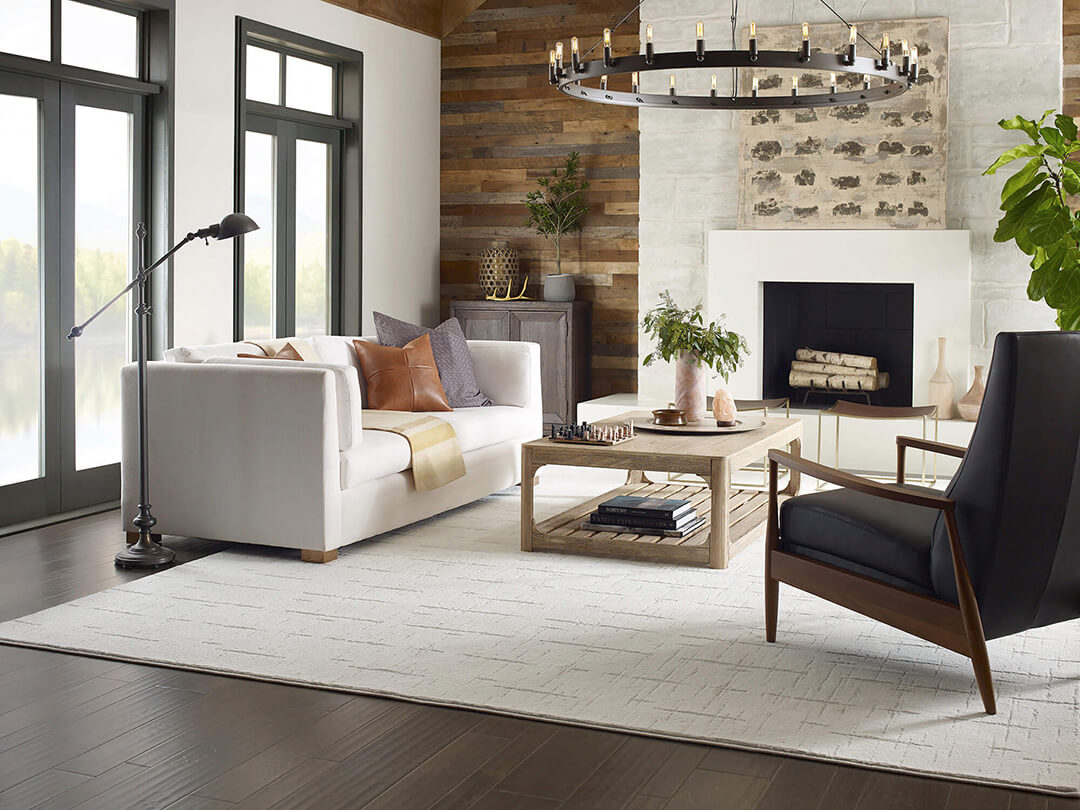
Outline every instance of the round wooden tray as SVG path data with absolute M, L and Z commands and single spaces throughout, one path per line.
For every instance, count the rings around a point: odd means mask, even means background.
M 666 426 L 658 425 L 648 421 L 634 421 L 635 429 L 667 433 L 690 434 L 719 434 L 748 432 L 765 426 L 766 422 L 763 418 L 752 416 L 740 416 L 737 420 L 737 424 L 729 427 L 721 427 L 716 425 L 715 420 L 709 418 L 700 422 L 679 426 Z

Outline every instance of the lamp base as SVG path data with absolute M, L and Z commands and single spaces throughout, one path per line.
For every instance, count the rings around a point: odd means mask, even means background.
M 152 541 L 149 537 L 144 535 L 134 544 L 118 553 L 115 557 L 115 565 L 127 569 L 150 569 L 163 567 L 172 564 L 175 560 L 175 552 Z

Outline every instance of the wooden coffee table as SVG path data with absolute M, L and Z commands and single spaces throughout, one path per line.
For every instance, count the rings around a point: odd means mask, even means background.
M 753 540 L 751 531 L 766 520 L 768 492 L 758 489 L 732 489 L 730 473 L 764 457 L 770 449 L 789 449 L 797 455 L 801 448 L 802 420 L 770 417 L 763 428 L 744 433 L 713 435 L 678 435 L 638 431 L 635 439 L 612 447 L 558 443 L 542 438 L 522 445 L 521 544 L 522 551 L 548 550 L 615 556 L 661 562 L 705 564 L 713 568 L 726 568 L 731 558 Z M 683 539 L 631 533 L 596 532 L 581 529 L 581 524 L 603 500 L 620 494 L 689 499 L 707 519 L 704 525 Z M 538 524 L 534 520 L 534 479 L 537 471 L 548 464 L 628 470 L 627 484 L 590 500 Z M 653 483 L 644 476 L 643 470 L 695 474 L 707 480 L 707 485 L 684 483 Z M 620 424 L 631 418 L 639 424 L 650 417 L 647 412 L 628 412 L 605 422 Z M 799 473 L 792 472 L 784 495 L 796 494 L 799 486 Z

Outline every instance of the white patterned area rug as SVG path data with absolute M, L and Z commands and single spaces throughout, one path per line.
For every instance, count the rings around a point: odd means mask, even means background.
M 0 638 L 20 644 L 504 713 L 981 782 L 1075 795 L 1080 787 L 1080 626 L 1065 624 L 991 642 L 990 655 L 997 687 L 999 714 L 985 716 L 967 659 L 783 586 L 777 644 L 764 641 L 761 542 L 739 556 L 727 571 L 546 553 L 522 553 L 518 547 L 519 495 L 513 489 L 432 520 L 345 549 L 336 563 L 314 566 L 272 551 L 239 548 L 0 625 Z M 612 483 L 551 468 L 538 492 L 538 515 L 552 514 Z

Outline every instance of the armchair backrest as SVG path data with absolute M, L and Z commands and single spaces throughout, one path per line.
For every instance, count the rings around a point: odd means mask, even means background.
M 983 402 L 969 449 L 946 494 L 957 501 L 957 520 L 960 538 L 978 602 L 987 638 L 995 638 L 1080 616 L 1080 338 L 1080 332 L 999 333 Z M 932 573 L 935 590 L 944 598 L 957 599 L 954 577 L 944 520 L 938 519 L 932 549 Z

